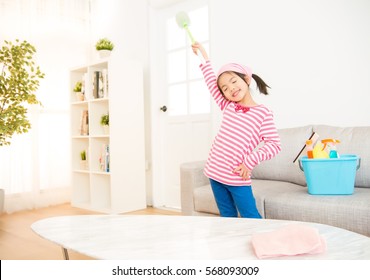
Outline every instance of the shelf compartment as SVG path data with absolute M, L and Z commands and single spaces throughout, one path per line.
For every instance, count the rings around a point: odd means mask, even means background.
M 97 63 L 90 66 L 89 69 L 88 77 L 90 81 L 89 84 L 90 86 L 88 94 L 89 98 L 91 101 L 103 98 L 108 96 L 108 86 L 109 82 L 108 73 L 108 62 L 106 61 L 102 61 L 104 62 Z M 95 83 L 97 78 L 99 80 L 99 84 L 98 87 Z M 100 73 L 99 77 L 96 76 L 96 72 L 100 72 Z
M 75 86 L 78 81 L 82 82 L 83 86 L 83 92 L 87 91 L 86 90 L 86 80 L 88 69 L 87 67 L 81 67 L 83 68 L 79 68 L 73 69 L 70 73 L 70 91 L 71 95 L 70 98 L 71 102 L 75 102 L 79 101 L 76 94 L 73 90 Z
M 73 138 L 72 141 L 72 170 L 77 171 L 87 171 L 89 168 L 89 163 L 88 165 L 90 152 L 89 149 L 89 138 L 85 137 L 81 138 Z M 84 167 L 81 162 L 81 154 L 82 150 L 86 152 L 87 162 L 87 166 Z
M 91 206 L 92 208 L 101 209 L 110 209 L 111 207 L 111 197 L 110 180 L 110 176 L 107 176 L 99 174 L 92 174 L 91 177 L 92 181 L 91 182 Z
M 91 146 L 90 166 L 90 170 L 93 172 L 101 172 L 108 173 L 104 163 L 106 161 L 105 157 L 106 153 L 105 151 L 108 145 L 108 148 L 110 143 L 108 137 L 92 137 L 90 142 Z M 110 167 L 109 165 L 109 169 L 110 171 Z
M 86 110 L 88 112 L 87 114 L 89 115 L 89 107 L 87 102 L 76 102 L 72 104 L 71 109 L 71 133 L 73 137 L 78 136 L 85 136 L 89 135 L 89 126 L 88 124 L 85 130 L 84 132 L 82 127 L 83 115 Z M 90 123 L 89 117 L 88 115 L 88 123 Z
M 73 182 L 72 203 L 73 205 L 88 204 L 90 203 L 90 176 L 88 172 L 73 172 L 72 177 Z
M 89 117 L 90 117 L 89 121 L 90 131 L 90 135 L 94 136 L 105 135 L 105 132 L 103 127 L 100 123 L 101 119 L 102 116 L 109 113 L 109 104 L 108 99 L 104 98 L 105 99 L 97 99 L 92 101 L 90 105 Z

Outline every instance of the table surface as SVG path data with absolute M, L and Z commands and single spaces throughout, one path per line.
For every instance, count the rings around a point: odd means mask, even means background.
M 274 259 L 344 259 L 348 260 L 355 259 L 370 259 L 370 238 L 350 231 L 322 224 L 277 220 L 229 218 L 197 216 L 133 215 L 83 215 L 81 216 L 61 216 L 39 220 L 31 225 L 32 230 L 40 236 L 65 248 L 97 259 L 118 260 L 148 260 L 152 259 L 163 260 L 201 260 L 256 259 L 251 242 L 251 235 L 257 233 L 271 231 L 293 223 L 308 225 L 318 229 L 320 234 L 327 240 L 327 250 L 322 254 L 278 257 Z

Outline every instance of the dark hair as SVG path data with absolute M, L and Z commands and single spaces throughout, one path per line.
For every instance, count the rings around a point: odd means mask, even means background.
M 257 87 L 260 93 L 265 94 L 263 95 L 268 95 L 268 89 L 266 88 L 270 88 L 258 75 L 254 74 L 252 74 L 252 77 L 255 81 L 257 85 Z M 245 74 L 239 73 L 240 72 L 229 71 L 233 73 L 234 73 L 239 76 L 239 77 L 245 81 Z M 222 89 L 219 88 L 220 91 L 223 95 Z
M 268 89 L 266 88 L 270 88 L 258 75 L 254 74 L 252 74 L 252 77 L 255 81 L 257 85 L 257 87 L 261 94 L 268 95 Z M 236 74 L 241 78 L 244 80 L 245 78 L 245 74 L 237 73 L 239 72 L 233 72 Z

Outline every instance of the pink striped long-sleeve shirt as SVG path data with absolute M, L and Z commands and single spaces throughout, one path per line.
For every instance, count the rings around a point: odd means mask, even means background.
M 273 118 L 273 114 L 268 108 L 263 105 L 251 106 L 247 112 L 238 109 L 238 104 L 225 99 L 217 87 L 216 77 L 210 62 L 200 65 L 205 80 L 211 94 L 217 104 L 223 112 L 223 116 L 220 129 L 213 142 L 205 168 L 204 172 L 206 176 L 212 179 L 225 184 L 235 186 L 240 186 L 251 185 L 251 179 L 243 180 L 244 179 L 232 171 L 242 163 L 250 170 L 251 170 L 262 161 L 270 159 L 280 152 L 281 148 L 280 144 L 280 140 Z

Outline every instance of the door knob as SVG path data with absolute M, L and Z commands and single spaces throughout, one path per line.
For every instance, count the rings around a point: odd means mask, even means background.
M 167 108 L 164 104 L 164 106 L 160 107 L 160 110 L 164 112 L 168 111 L 167 110 Z

